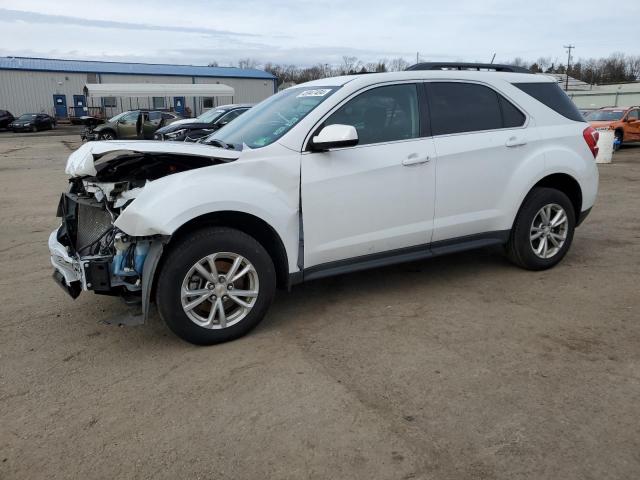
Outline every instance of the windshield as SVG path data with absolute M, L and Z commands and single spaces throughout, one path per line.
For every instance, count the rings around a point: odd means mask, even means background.
M 224 127 L 204 139 L 202 143 L 221 143 L 229 148 L 241 149 L 244 143 L 251 148 L 258 148 L 266 146 L 278 140 L 310 112 L 340 87 L 332 87 L 300 88 L 291 88 L 276 94 L 252 108 Z
M 36 118 L 37 114 L 23 114 L 17 119 L 20 120 L 31 120 Z
M 584 117 L 589 121 L 614 121 L 621 120 L 624 114 L 624 110 L 600 110 L 598 111 L 594 111 Z
M 211 109 L 204 112 L 196 118 L 201 122 L 206 123 L 210 123 L 214 121 L 224 114 L 226 110 L 215 109 Z

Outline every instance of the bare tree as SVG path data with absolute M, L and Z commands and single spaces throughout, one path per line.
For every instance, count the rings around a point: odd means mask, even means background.
M 408 62 L 404 59 L 402 57 L 398 57 L 398 58 L 393 59 L 389 62 L 388 66 L 388 70 L 391 71 L 402 71 L 406 69 L 409 65 L 409 62 Z
M 245 58 L 238 61 L 238 67 L 242 69 L 253 69 L 257 68 L 258 64 L 258 62 L 254 59 L 249 58 Z

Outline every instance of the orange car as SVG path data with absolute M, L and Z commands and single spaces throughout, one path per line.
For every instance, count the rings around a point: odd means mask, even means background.
M 608 107 L 590 112 L 585 118 L 596 130 L 610 129 L 615 131 L 615 148 L 619 148 L 623 142 L 640 142 L 640 107 Z

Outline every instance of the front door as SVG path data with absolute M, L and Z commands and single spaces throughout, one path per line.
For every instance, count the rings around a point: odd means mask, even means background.
M 142 119 L 141 112 L 135 111 L 126 114 L 118 121 L 117 128 L 117 137 L 120 139 L 136 139 L 141 136 L 142 128 Z
M 184 96 L 180 96 L 178 97 L 174 97 L 174 111 L 181 115 L 184 115 L 185 107 L 185 98 Z
M 625 133 L 625 140 L 627 139 L 633 141 L 640 141 L 640 109 L 634 109 L 629 112 L 627 119 L 627 127 Z
M 54 106 L 55 114 L 56 118 L 66 118 L 68 114 L 67 113 L 67 108 L 66 95 L 54 94 L 53 97 Z
M 86 100 L 84 95 L 73 95 L 73 100 L 74 114 L 76 117 L 80 117 L 86 115 Z
M 353 125 L 358 132 L 359 142 L 356 146 L 331 150 L 327 152 L 304 152 L 301 159 L 302 176 L 301 185 L 304 243 L 304 268 L 331 262 L 412 247 L 426 247 L 431 238 L 434 208 L 435 154 L 432 138 L 421 138 L 418 86 L 413 82 L 372 88 L 352 98 L 328 117 L 322 125 L 339 124 Z

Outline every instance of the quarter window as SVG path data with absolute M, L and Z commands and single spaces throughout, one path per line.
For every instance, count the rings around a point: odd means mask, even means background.
M 524 125 L 526 119 L 525 115 L 510 102 L 500 95 L 498 94 L 502 111 L 503 119 L 503 128 L 515 128 Z
M 335 124 L 352 125 L 357 129 L 359 141 L 357 145 L 362 145 L 418 138 L 420 130 L 417 88 L 415 84 L 401 84 L 374 88 L 365 92 L 350 100 L 336 111 L 324 122 L 324 126 Z

